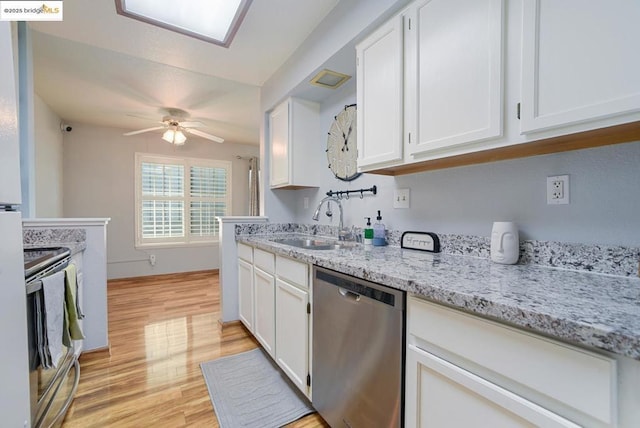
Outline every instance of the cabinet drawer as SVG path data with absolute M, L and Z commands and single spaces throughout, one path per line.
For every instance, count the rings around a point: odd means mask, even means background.
M 410 344 L 407 350 L 407 382 L 405 427 L 498 427 L 521 428 L 539 427 L 552 428 L 580 428 L 577 424 L 511 392 L 449 362 Z
M 278 277 L 285 279 L 305 289 L 308 289 L 308 283 L 309 275 L 308 264 L 290 259 L 282 256 L 276 256 L 276 273 Z
M 273 274 L 275 271 L 275 257 L 272 253 L 256 248 L 254 248 L 253 255 L 254 265 L 260 268 L 264 271 Z
M 239 243 L 237 245 L 237 253 L 238 257 L 250 263 L 254 262 L 253 261 L 253 249 L 252 247 L 245 244 Z
M 550 397 L 563 405 L 610 425 L 615 425 L 616 417 L 616 362 L 612 359 L 558 342 L 428 302 L 411 296 L 408 305 L 408 323 L 409 343 L 434 348 L 426 350 L 438 354 L 443 350 L 472 368 L 496 374 L 511 386 L 525 389 L 540 397 Z

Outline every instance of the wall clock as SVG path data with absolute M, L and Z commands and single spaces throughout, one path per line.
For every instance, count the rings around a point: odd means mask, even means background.
M 361 175 L 357 170 L 356 115 L 356 104 L 346 105 L 335 117 L 328 132 L 327 147 L 327 154 L 328 166 L 337 178 L 344 181 L 349 181 L 353 180 Z

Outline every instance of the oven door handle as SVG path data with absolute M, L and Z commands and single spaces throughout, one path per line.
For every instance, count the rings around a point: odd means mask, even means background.
M 75 357 L 73 364 L 70 364 L 64 372 L 62 379 L 60 379 L 53 394 L 54 396 L 57 395 L 71 367 L 75 369 L 73 384 L 69 394 L 61 408 L 52 420 L 50 424 L 46 425 L 43 425 L 45 419 L 48 414 L 53 401 L 54 400 L 49 401 L 49 402 L 35 425 L 34 428 L 51 428 L 57 423 L 59 419 L 65 415 L 75 396 L 78 386 L 80 378 L 80 367 L 78 359 Z

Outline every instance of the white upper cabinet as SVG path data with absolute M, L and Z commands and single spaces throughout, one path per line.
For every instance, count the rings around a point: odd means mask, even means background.
M 640 3 L 636 0 L 594 1 L 586 2 L 578 0 L 529 0 L 523 2 L 522 57 L 522 86 L 521 131 L 524 133 L 549 129 L 601 119 L 614 118 L 611 125 L 640 120 L 640 114 L 631 114 L 640 111 L 640 56 L 637 51 L 640 38 Z
M 358 150 L 360 171 L 397 175 L 428 170 L 446 165 L 453 166 L 586 148 L 635 140 L 640 126 L 640 55 L 636 54 L 640 33 L 640 1 L 623 0 L 585 2 L 580 0 L 416 0 L 357 45 Z
M 360 170 L 367 171 L 458 154 L 461 146 L 472 145 L 467 151 L 483 150 L 482 141 L 499 138 L 503 132 L 502 120 L 503 102 L 503 0 L 418 0 L 390 20 L 357 45 L 358 163 Z
M 423 0 L 415 3 L 409 10 L 411 22 L 406 34 L 407 76 L 406 88 L 407 106 L 407 127 L 411 137 L 406 139 L 407 154 L 419 159 L 419 155 L 502 136 L 503 79 L 502 74 L 503 18 L 503 0 Z
M 289 168 L 289 102 L 284 102 L 275 108 L 269 115 L 269 124 L 271 156 L 271 187 L 285 184 L 289 182 L 290 169 Z
M 403 160 L 403 72 L 404 68 L 403 21 L 404 17 L 400 15 L 385 24 L 356 46 L 357 64 L 357 126 L 358 166 L 365 171 L 368 166 L 393 163 Z
M 318 187 L 317 179 L 318 175 L 317 167 L 321 163 L 309 161 L 317 158 L 318 146 L 322 144 L 321 139 L 319 105 L 313 102 L 294 98 L 290 98 L 274 108 L 269 115 L 269 138 L 271 159 L 270 184 L 272 188 L 291 188 Z

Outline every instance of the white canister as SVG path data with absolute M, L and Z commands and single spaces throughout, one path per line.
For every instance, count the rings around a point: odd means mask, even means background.
M 490 249 L 491 255 L 491 260 L 494 262 L 504 264 L 514 264 L 518 261 L 519 255 L 519 234 L 516 224 L 512 222 L 494 222 L 493 225 L 491 237 L 491 245 Z

